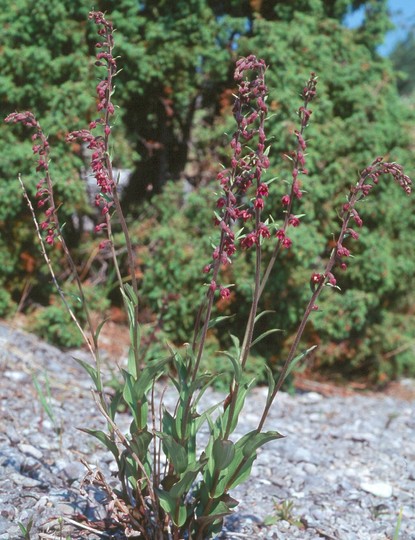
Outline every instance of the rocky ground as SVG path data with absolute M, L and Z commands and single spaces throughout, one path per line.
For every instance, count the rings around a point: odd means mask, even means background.
M 399 540 L 415 540 L 415 382 L 403 381 L 399 395 L 343 393 L 325 396 L 318 392 L 303 392 L 293 396 L 281 392 L 267 425 L 287 436 L 267 446 L 260 452 L 250 480 L 232 494 L 241 502 L 235 514 L 227 520 L 221 539 L 379 540 L 393 539 L 401 515 Z M 0 322 L 0 540 L 23 538 L 18 523 L 26 525 L 33 520 L 30 538 L 65 540 L 109 538 L 124 538 L 108 523 L 102 492 L 82 481 L 86 471 L 80 460 L 85 460 L 93 469 L 97 464 L 109 475 L 113 468 L 110 458 L 91 438 L 79 431 L 77 427 L 103 426 L 91 397 L 89 381 L 71 357 L 29 335 Z M 238 429 L 240 434 L 253 429 L 265 395 L 265 389 L 255 389 L 248 401 Z M 48 416 L 35 387 L 34 376 L 48 404 Z M 211 392 L 206 399 L 214 401 L 218 396 Z

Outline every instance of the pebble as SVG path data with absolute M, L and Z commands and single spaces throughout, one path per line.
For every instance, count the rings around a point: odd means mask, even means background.
M 342 540 L 386 540 L 393 537 L 399 513 L 402 508 L 401 540 L 415 540 L 415 402 L 404 401 L 380 394 L 325 397 L 315 391 L 294 395 L 280 393 L 267 421 L 266 428 L 279 430 L 285 437 L 261 448 L 250 479 L 231 493 L 240 503 L 234 514 L 228 517 L 218 539 L 235 540 L 246 538 L 257 540 L 317 540 L 322 538 Z M 79 459 L 85 459 L 92 468 L 99 464 L 110 484 L 116 487 L 115 466 L 108 453 L 93 439 L 77 429 L 82 426 L 105 430 L 105 423 L 95 409 L 89 389 L 91 384 L 70 354 L 65 354 L 30 335 L 14 330 L 0 322 L 0 540 L 19 539 L 20 531 L 16 524 L 21 520 L 25 525 L 33 517 L 32 537 L 37 538 L 39 534 L 59 538 L 62 517 L 74 519 L 80 514 L 93 522 L 107 517 L 103 494 L 85 485 L 81 488 L 86 471 Z M 266 388 L 256 388 L 248 398 L 237 428 L 238 437 L 253 429 L 267 394 Z M 50 382 L 55 423 L 45 416 L 29 373 L 35 374 L 41 385 L 45 372 Z M 206 408 L 224 397 L 208 389 L 204 397 Z M 65 537 L 78 538 L 80 533 L 74 525 L 65 522 Z M 122 413 L 119 418 L 122 429 L 128 429 L 130 419 Z M 86 351 L 76 351 L 75 356 L 88 360 Z M 117 532 L 113 540 L 125 540 L 125 536 Z M 98 536 L 88 532 L 89 540 L 98 540 Z M 208 432 L 206 427 L 200 438 L 206 440 Z M 408 380 L 404 382 L 408 388 L 415 383 Z M 170 390 L 165 398 L 171 401 Z
M 25 454 L 33 457 L 38 460 L 42 459 L 43 455 L 43 453 L 39 450 L 30 444 L 26 444 L 22 443 L 17 445 L 19 446 L 18 447 L 21 452 Z
M 392 496 L 393 490 L 392 486 L 388 483 L 380 482 L 371 483 L 363 482 L 360 487 L 365 491 L 374 495 L 378 497 L 384 498 L 388 498 Z

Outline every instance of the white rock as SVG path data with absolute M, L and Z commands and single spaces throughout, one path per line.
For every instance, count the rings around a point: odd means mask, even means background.
M 41 485 L 41 482 L 32 478 L 21 475 L 18 473 L 14 473 L 10 474 L 9 479 L 17 485 L 20 486 L 27 488 L 32 488 L 37 487 Z
M 372 483 L 366 482 L 361 483 L 361 488 L 365 491 L 374 495 L 378 497 L 387 498 L 391 497 L 393 492 L 392 486 L 390 484 L 383 482 L 376 482 Z
M 36 459 L 40 460 L 43 456 L 42 452 L 33 446 L 29 444 L 22 443 L 18 445 L 19 450 L 23 453 L 30 456 L 34 457 Z

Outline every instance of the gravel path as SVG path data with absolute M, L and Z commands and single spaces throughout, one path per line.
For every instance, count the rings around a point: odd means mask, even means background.
M 293 396 L 281 393 L 269 419 L 268 428 L 276 429 L 287 436 L 263 448 L 254 466 L 252 479 L 234 491 L 233 496 L 241 502 L 236 512 L 226 523 L 226 529 L 219 538 L 224 539 L 381 540 L 392 539 L 401 512 L 400 540 L 415 540 L 415 402 L 382 395 L 359 395 L 324 397 L 314 391 Z M 71 357 L 29 335 L 0 322 L 0 540 L 21 539 L 18 521 L 26 525 L 33 517 L 32 538 L 65 540 L 69 534 L 72 539 L 123 538 L 108 528 L 106 536 L 99 536 L 87 528 L 92 522 L 107 519 L 102 494 L 91 486 L 81 485 L 86 470 L 79 460 L 84 459 L 92 466 L 97 463 L 109 474 L 113 467 L 108 455 L 87 436 L 75 428 L 83 426 L 103 427 L 91 398 L 89 381 Z M 256 389 L 249 399 L 238 429 L 240 434 L 254 428 L 265 394 L 265 389 Z M 33 383 L 34 375 L 46 395 L 48 381 L 51 389 L 50 406 L 54 422 L 45 413 Z M 219 396 L 211 391 L 206 399 L 214 401 Z

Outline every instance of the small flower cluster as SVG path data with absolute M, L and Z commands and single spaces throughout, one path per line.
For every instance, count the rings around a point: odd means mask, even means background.
M 290 193 L 284 194 L 281 199 L 281 203 L 285 210 L 286 216 L 283 227 L 275 232 L 280 246 L 289 249 L 292 245 L 292 241 L 286 234 L 288 226 L 298 227 L 300 224 L 300 219 L 291 213 L 293 202 L 296 199 L 301 199 L 303 195 L 299 174 L 307 175 L 308 171 L 306 168 L 306 155 L 307 143 L 304 137 L 304 132 L 308 125 L 312 112 L 309 108 L 309 105 L 316 95 L 316 91 L 317 79 L 315 73 L 311 73 L 310 77 L 302 93 L 303 103 L 298 110 L 298 115 L 300 119 L 300 129 L 293 131 L 297 140 L 297 146 L 295 151 L 291 153 L 290 157 L 293 163 L 292 172 L 292 180 Z
M 36 187 L 37 189 L 36 195 L 37 207 L 45 210 L 45 220 L 40 223 L 40 228 L 47 233 L 45 238 L 46 244 L 53 245 L 57 232 L 57 222 L 55 214 L 55 207 L 52 186 L 49 174 L 49 152 L 50 150 L 48 141 L 33 113 L 28 111 L 19 113 L 12 113 L 5 118 L 5 122 L 10 123 L 20 123 L 27 127 L 36 129 L 32 137 L 33 144 L 32 149 L 34 154 L 39 156 L 36 169 L 36 172 L 43 172 L 44 176 L 38 183 Z
M 230 144 L 233 151 L 230 168 L 219 172 L 218 179 L 222 192 L 217 202 L 217 208 L 222 212 L 216 216 L 216 224 L 222 230 L 219 245 L 213 252 L 213 261 L 203 269 L 207 273 L 213 270 L 213 277 L 209 290 L 214 291 L 219 288 L 222 298 L 229 298 L 229 289 L 217 286 L 216 278 L 219 265 L 227 265 L 237 248 L 232 226 L 237 220 L 247 223 L 254 220 L 253 230 L 243 236 L 240 242 L 241 249 L 247 249 L 260 243 L 261 239 L 270 237 L 270 231 L 266 224 L 261 221 L 261 213 L 265 205 L 265 200 L 269 194 L 269 187 L 262 179 L 263 173 L 270 165 L 265 146 L 266 138 L 264 128 L 265 120 L 268 109 L 266 103 L 267 90 L 264 77 L 266 69 L 265 61 L 257 59 L 253 54 L 237 61 L 234 78 L 238 85 L 238 95 L 233 106 L 233 113 L 237 126 Z
M 106 66 L 107 76 L 97 84 L 96 91 L 98 100 L 97 109 L 101 114 L 99 118 L 91 122 L 88 129 L 83 129 L 69 133 L 66 138 L 68 142 L 80 141 L 86 144 L 88 149 L 92 150 L 91 163 L 91 168 L 101 192 L 96 196 L 96 206 L 102 206 L 102 214 L 106 215 L 113 205 L 112 194 L 115 187 L 111 165 L 108 153 L 108 141 L 111 133 L 110 118 L 114 113 L 114 107 L 111 101 L 112 85 L 112 80 L 116 73 L 117 65 L 112 53 L 114 44 L 113 35 L 113 26 L 111 22 L 107 21 L 102 12 L 91 12 L 89 16 L 99 28 L 98 33 L 104 39 L 96 44 L 96 48 L 102 50 L 96 54 L 96 66 Z M 96 129 L 98 126 L 102 126 L 103 134 L 99 136 L 92 134 L 92 130 Z M 105 223 L 97 226 L 97 233 L 104 228 Z
M 350 249 L 344 246 L 344 241 L 348 236 L 355 240 L 359 239 L 359 234 L 348 225 L 352 219 L 359 229 L 363 226 L 363 221 L 356 209 L 356 204 L 368 196 L 375 185 L 377 185 L 381 176 L 390 174 L 405 192 L 408 196 L 411 192 L 412 183 L 410 179 L 404 172 L 402 167 L 395 163 L 384 162 L 382 157 L 377 157 L 370 166 L 363 170 L 358 181 L 355 186 L 351 188 L 347 202 L 343 206 L 343 212 L 341 217 L 343 225 L 337 242 L 335 250 L 328 264 L 324 274 L 312 274 L 310 283 L 313 289 L 320 284 L 325 284 L 336 285 L 336 280 L 331 271 L 336 264 L 343 270 L 347 269 L 346 259 L 351 256 Z

